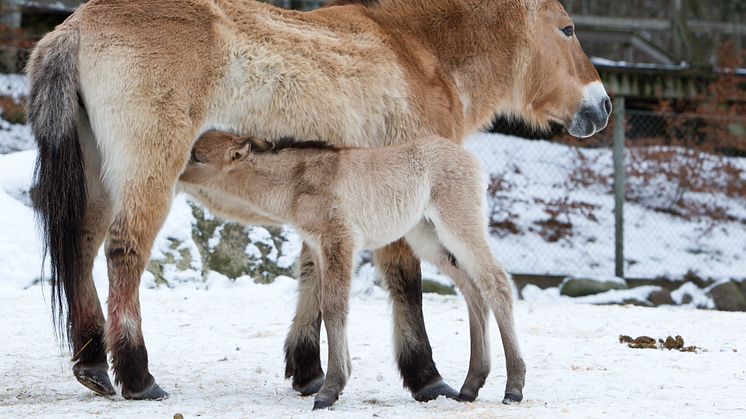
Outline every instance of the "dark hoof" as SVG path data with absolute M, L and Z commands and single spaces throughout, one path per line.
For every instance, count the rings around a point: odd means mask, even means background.
M 309 396 L 318 393 L 325 381 L 324 375 L 322 375 L 302 384 L 293 382 L 293 389 L 299 392 L 303 396 Z
M 100 395 L 107 396 L 111 396 L 115 395 L 115 390 L 110 380 L 107 367 L 101 366 L 92 366 L 74 365 L 73 371 L 76 378 L 81 384 Z
M 313 410 L 329 409 L 333 406 L 335 402 L 334 401 L 326 400 L 315 400 L 314 403 Z
M 522 401 L 523 397 L 522 395 L 519 395 L 511 393 L 506 393 L 504 398 L 502 402 L 503 404 L 507 405 L 520 403 Z
M 426 402 L 434 400 L 440 396 L 445 396 L 446 398 L 459 400 L 459 393 L 441 380 L 427 386 L 413 394 L 414 399 L 420 402 Z
M 466 390 L 462 389 L 457 399 L 458 401 L 467 402 L 474 402 L 476 399 L 479 393 L 468 390 Z
M 149 387 L 144 390 L 140 392 L 135 393 L 122 389 L 122 395 L 125 399 L 134 400 L 163 400 L 168 397 L 168 393 L 161 389 L 157 384 L 158 383 L 153 382 Z

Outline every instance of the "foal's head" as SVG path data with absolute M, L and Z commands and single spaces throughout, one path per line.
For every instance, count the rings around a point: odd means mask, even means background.
M 210 179 L 222 173 L 226 173 L 235 168 L 237 164 L 245 160 L 253 152 L 265 152 L 270 150 L 274 147 L 273 143 L 254 137 L 239 137 L 228 132 L 216 131 L 209 131 L 201 136 L 193 147 L 190 160 L 185 171 L 181 176 L 180 181 L 188 183 L 204 183 Z

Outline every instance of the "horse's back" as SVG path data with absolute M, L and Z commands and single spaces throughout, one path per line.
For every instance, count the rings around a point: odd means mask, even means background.
M 208 124 L 266 138 L 287 136 L 323 140 L 339 145 L 373 146 L 403 141 L 404 135 L 415 125 L 406 77 L 395 55 L 373 23 L 352 8 L 330 8 L 307 13 L 264 7 L 247 10 L 235 6 L 235 2 L 225 2 L 224 8 L 229 13 L 226 21 L 219 24 L 219 30 L 226 45 L 226 66 L 215 93 Z

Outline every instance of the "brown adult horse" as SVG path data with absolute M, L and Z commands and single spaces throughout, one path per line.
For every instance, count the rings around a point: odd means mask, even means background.
M 45 236 L 55 294 L 53 309 L 60 317 L 60 328 L 68 332 L 74 355 L 74 372 L 79 381 L 100 394 L 114 394 L 107 372 L 106 351 L 111 353 L 114 373 L 126 399 L 158 399 L 166 396 L 150 373 L 141 327 L 138 288 L 155 236 L 168 212 L 177 180 L 189 160 L 191 146 L 200 134 L 214 127 L 264 138 L 290 137 L 327 140 L 335 144 L 364 146 L 394 144 L 435 133 L 458 142 L 488 123 L 496 113 L 514 115 L 541 127 L 552 121 L 566 124 L 571 134 L 584 138 L 605 127 L 611 107 L 597 74 L 574 35 L 572 22 L 557 0 L 345 0 L 336 5 L 308 13 L 282 10 L 262 3 L 242 0 L 91 0 L 38 44 L 30 60 L 29 120 L 39 148 L 35 179 L 40 193 L 37 208 Z M 418 400 L 458 395 L 443 382 L 434 364 L 422 317 L 419 261 L 402 241 L 376 251 L 376 261 L 385 278 L 393 303 L 396 329 L 395 346 L 404 383 Z M 305 393 L 317 391 L 323 379 L 318 353 L 321 313 L 316 296 L 316 272 L 307 250 L 301 257 L 300 302 L 286 346 L 287 375 L 293 377 L 293 387 Z M 473 400 L 489 371 L 489 360 L 474 355 L 485 352 L 484 324 L 476 324 L 474 311 L 486 308 L 465 292 L 472 325 L 472 361 L 460 397 Z M 91 277 L 92 261 L 104 238 L 110 283 L 106 322 Z M 521 400 L 525 369 L 522 364 L 509 372 L 506 400 Z

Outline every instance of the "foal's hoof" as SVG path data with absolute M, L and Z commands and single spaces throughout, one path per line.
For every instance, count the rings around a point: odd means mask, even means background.
M 334 405 L 335 401 L 319 399 L 320 400 L 315 400 L 314 403 L 313 410 L 329 409 L 330 408 Z
M 110 380 L 107 368 L 99 366 L 89 366 L 75 365 L 73 368 L 74 375 L 79 382 L 86 387 L 96 393 L 103 396 L 111 396 L 115 395 L 115 390 Z
M 325 377 L 323 375 L 315 378 L 308 382 L 303 384 L 293 382 L 293 389 L 299 392 L 303 396 L 309 396 L 318 393 L 325 381 Z
M 163 400 L 168 397 L 168 393 L 159 387 L 154 381 L 149 387 L 144 390 L 140 392 L 134 393 L 124 389 L 122 391 L 122 395 L 125 399 L 134 400 Z
M 440 380 L 425 387 L 413 394 L 414 399 L 420 402 L 426 402 L 434 400 L 440 396 L 445 396 L 446 398 L 459 400 L 459 393 L 441 380 Z
M 521 402 L 523 398 L 522 394 L 506 393 L 505 392 L 505 396 L 502 402 L 503 404 L 507 405 L 520 403 Z

